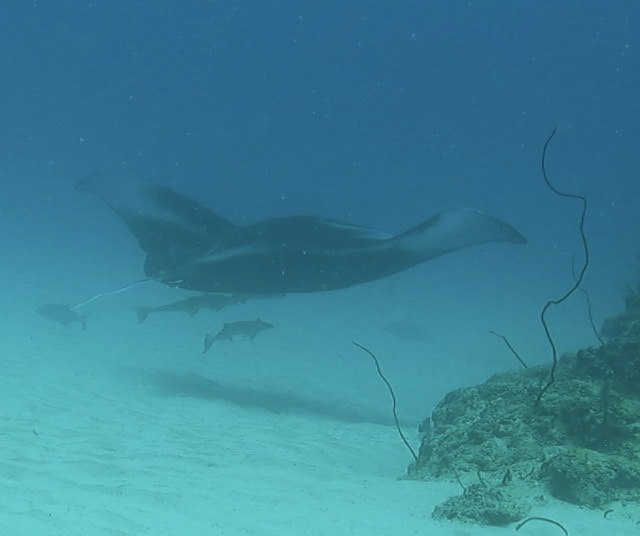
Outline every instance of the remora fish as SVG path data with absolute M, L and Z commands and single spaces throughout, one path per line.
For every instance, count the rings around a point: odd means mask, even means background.
M 222 340 L 227 340 L 232 341 L 234 336 L 242 336 L 253 340 L 259 332 L 273 328 L 273 325 L 260 319 L 252 321 L 238 321 L 224 324 L 222 329 L 215 335 L 206 334 L 204 341 L 204 348 L 203 353 L 206 353 L 215 342 Z
M 193 316 L 203 309 L 218 311 L 226 307 L 239 303 L 244 303 L 248 297 L 239 295 L 209 294 L 205 294 L 200 296 L 194 296 L 178 301 L 159 306 L 142 306 L 134 308 L 138 318 L 138 323 L 144 322 L 147 318 L 149 314 L 161 312 L 181 312 Z
M 80 323 L 83 329 L 86 329 L 85 317 L 80 315 L 67 304 L 57 303 L 50 303 L 41 305 L 36 311 L 38 314 L 52 321 L 65 325 L 65 326 L 76 322 Z

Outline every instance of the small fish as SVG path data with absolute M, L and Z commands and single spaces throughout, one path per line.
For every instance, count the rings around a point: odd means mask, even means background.
M 259 332 L 273 328 L 273 325 L 260 319 L 252 321 L 238 321 L 224 324 L 222 329 L 215 335 L 206 334 L 204 341 L 204 348 L 203 353 L 205 353 L 210 349 L 214 342 L 222 340 L 227 340 L 232 341 L 234 336 L 242 336 L 253 340 Z
M 57 303 L 48 303 L 40 306 L 36 311 L 41 316 L 48 319 L 66 326 L 77 322 L 81 324 L 84 331 L 86 330 L 85 317 L 80 315 L 67 304 Z
M 389 334 L 399 339 L 416 342 L 422 342 L 430 340 L 431 336 L 429 330 L 426 325 L 409 319 L 393 322 L 384 326 L 382 329 Z
M 134 308 L 138 318 L 138 323 L 144 322 L 151 313 L 164 312 L 181 312 L 193 316 L 203 309 L 218 311 L 226 307 L 239 303 L 244 303 L 249 297 L 242 295 L 208 294 L 204 294 L 199 296 L 194 296 L 175 302 L 159 306 L 151 307 L 140 307 Z

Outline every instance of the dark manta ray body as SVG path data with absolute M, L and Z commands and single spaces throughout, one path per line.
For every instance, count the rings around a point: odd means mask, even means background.
M 203 292 L 269 294 L 322 291 L 343 288 L 386 277 L 444 254 L 482 243 L 498 241 L 521 243 L 526 242 L 524 236 L 506 222 L 480 212 L 464 209 L 447 210 L 398 235 L 387 235 L 373 230 L 319 218 L 298 216 L 269 219 L 247 226 L 236 225 L 222 218 L 194 200 L 163 186 L 148 183 L 116 181 L 98 175 L 84 178 L 77 188 L 95 194 L 114 210 L 126 224 L 146 253 L 145 270 L 147 275 L 169 285 Z

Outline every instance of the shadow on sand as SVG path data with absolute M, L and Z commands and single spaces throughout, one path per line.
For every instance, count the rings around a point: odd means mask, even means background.
M 189 397 L 207 400 L 220 400 L 229 402 L 238 406 L 250 408 L 257 408 L 276 413 L 307 414 L 321 416 L 349 423 L 367 423 L 385 425 L 393 425 L 393 421 L 390 415 L 384 415 L 378 412 L 355 406 L 344 406 L 337 402 L 331 402 L 304 396 L 294 393 L 262 390 L 240 385 L 227 385 L 192 374 L 166 373 L 160 373 L 154 377 L 154 382 L 159 390 L 161 396 L 172 397 Z

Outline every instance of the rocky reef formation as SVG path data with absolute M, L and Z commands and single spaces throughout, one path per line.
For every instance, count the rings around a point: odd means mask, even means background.
M 548 495 L 567 502 L 592 508 L 605 508 L 613 501 L 639 500 L 640 496 L 640 286 L 627 289 L 624 313 L 605 321 L 601 334 L 605 341 L 602 346 L 582 349 L 574 354 L 562 356 L 558 363 L 555 382 L 536 403 L 538 394 L 548 379 L 549 367 L 535 367 L 516 372 L 495 375 L 483 384 L 454 391 L 447 394 L 434 410 L 429 431 L 423 438 L 417 462 L 409 467 L 407 477 L 413 479 L 458 479 L 463 493 L 434 508 L 434 517 L 498 525 L 515 521 L 525 516 L 533 504 Z

